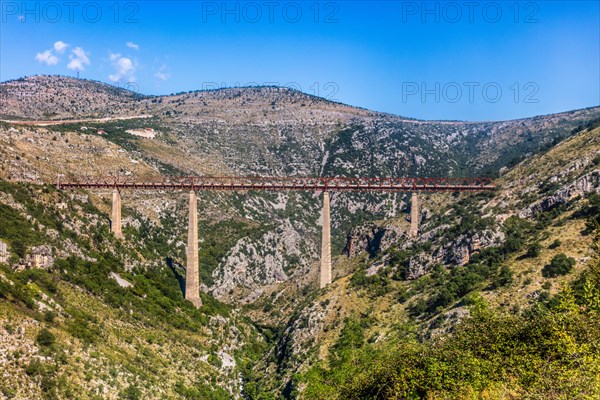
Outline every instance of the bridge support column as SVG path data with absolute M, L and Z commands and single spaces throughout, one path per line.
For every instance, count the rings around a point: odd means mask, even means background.
M 419 224 L 419 217 L 418 200 L 417 193 L 413 192 L 411 200 L 411 223 L 409 235 L 410 237 L 414 237 L 418 234 Z
M 325 191 L 324 193 L 322 215 L 322 242 L 321 255 L 320 274 L 319 287 L 323 288 L 332 282 L 331 247 L 330 222 L 330 197 L 329 192 Z
M 121 239 L 124 237 L 122 232 L 121 215 L 121 199 L 120 192 L 114 188 L 112 196 L 112 210 L 111 227 L 111 231 L 117 239 Z
M 186 280 L 185 299 L 190 301 L 197 309 L 201 306 L 202 302 L 199 296 L 199 271 L 198 248 L 198 231 L 197 208 L 197 196 L 194 190 L 190 191 L 189 208 L 188 239 L 186 269 Z

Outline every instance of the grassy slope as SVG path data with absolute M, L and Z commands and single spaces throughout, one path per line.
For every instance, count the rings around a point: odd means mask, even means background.
M 131 387 L 139 388 L 145 397 L 160 398 L 177 396 L 176 389 L 178 383 L 197 388 L 204 386 L 206 395 L 217 390 L 213 385 L 218 379 L 225 381 L 229 378 L 222 375 L 201 356 L 210 352 L 211 335 L 201 332 L 195 333 L 173 327 L 167 323 L 149 325 L 124 312 L 108 306 L 99 299 L 70 286 L 60 285 L 59 290 L 64 299 L 61 303 L 65 308 L 76 307 L 77 311 L 97 318 L 97 337 L 83 340 L 73 336 L 73 323 L 71 314 L 59 315 L 51 323 L 46 321 L 44 314 L 33 313 L 3 302 L 0 307 L 0 319 L 2 323 L 2 341 L 6 343 L 18 343 L 19 350 L 31 346 L 31 354 L 18 355 L 14 352 L 8 357 L 1 389 L 5 395 L 13 393 L 16 398 L 51 398 L 56 395 L 71 398 L 117 397 Z M 50 347 L 36 345 L 35 338 L 44 327 L 56 336 L 56 343 Z M 47 371 L 33 372 L 29 370 L 38 358 Z M 25 327 L 24 337 L 20 337 L 16 332 L 21 327 Z

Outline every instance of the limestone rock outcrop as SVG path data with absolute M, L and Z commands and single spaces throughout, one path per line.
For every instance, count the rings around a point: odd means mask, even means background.
M 556 207 L 567 203 L 577 196 L 583 196 L 593 192 L 600 193 L 600 170 L 594 170 L 582 176 L 571 182 L 560 187 L 553 195 L 547 196 L 540 200 L 526 207 L 519 212 L 519 217 L 524 218 L 528 218 L 536 215 L 542 212 L 550 210 Z

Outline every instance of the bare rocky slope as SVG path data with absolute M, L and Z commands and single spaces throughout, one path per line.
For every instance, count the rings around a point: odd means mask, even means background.
M 39 126 L 0 121 L 0 177 L 5 185 L 0 200 L 5 211 L 37 234 L 20 241 L 14 231 L 0 230 L 0 239 L 8 242 L 11 256 L 2 282 L 22 282 L 24 287 L 37 286 L 30 296 L 13 295 L 3 304 L 4 344 L 12 349 L 28 343 L 31 353 L 24 359 L 7 359 L 22 385 L 4 385 L 22 399 L 43 389 L 44 377 L 52 383 L 100 364 L 95 359 L 82 366 L 69 360 L 65 367 L 42 366 L 43 374 L 25 371 L 33 360 L 49 361 L 64 353 L 85 359 L 86 351 L 111 359 L 127 351 L 148 352 L 170 349 L 163 355 L 145 354 L 139 362 L 163 366 L 144 374 L 132 365 L 128 375 L 103 360 L 107 378 L 87 384 L 84 378 L 70 389 L 79 395 L 90 390 L 109 397 L 139 390 L 148 398 L 193 395 L 194 390 L 221 396 L 240 397 L 242 383 L 248 399 L 280 393 L 287 397 L 311 393 L 311 368 L 326 357 L 342 333 L 346 317 L 373 316 L 366 333 L 374 342 L 396 335 L 400 326 L 413 318 L 425 338 L 446 330 L 468 313 L 460 299 L 491 284 L 495 289 L 482 292 L 487 301 L 505 307 L 524 307 L 545 292 L 556 293 L 558 284 L 543 289 L 539 271 L 560 251 L 574 258 L 579 272 L 590 259 L 591 236 L 581 235 L 585 221 L 577 213 L 598 189 L 598 107 L 514 121 L 478 123 L 412 120 L 343 105 L 284 88 L 238 88 L 160 96 L 142 96 L 97 82 L 41 75 L 0 84 L 0 117 L 5 120 L 78 120 L 90 118 L 144 116 L 132 119 Z M 109 192 L 60 193 L 46 186 L 60 175 L 124 175 L 140 178 L 161 175 L 415 176 L 489 175 L 498 178 L 499 191 L 491 196 L 437 195 L 424 197 L 421 234 L 414 240 L 407 237 L 408 196 L 401 194 L 333 194 L 332 205 L 336 281 L 328 291 L 315 290 L 320 231 L 320 197 L 312 193 L 200 193 L 201 277 L 210 306 L 199 314 L 185 308 L 178 285 L 184 261 L 187 203 L 183 192 L 123 192 L 125 243 L 119 245 L 108 233 Z M 102 348 L 79 337 L 71 321 L 77 320 L 77 303 L 89 313 L 79 317 L 114 345 Z M 49 256 L 48 275 L 59 282 L 56 296 L 29 272 L 37 254 Z M 93 276 L 110 283 L 108 288 L 95 288 L 80 278 L 90 266 L 84 262 L 118 252 L 118 260 L 109 259 Z M 151 337 L 157 328 L 172 333 L 143 341 L 121 334 L 120 324 L 135 326 L 139 319 Z M 133 288 L 117 289 L 129 306 L 117 306 L 122 299 L 106 299 L 107 292 L 116 288 L 108 276 L 111 271 L 133 283 Z M 65 310 L 55 322 L 46 322 L 37 302 L 44 302 L 45 295 Z M 202 321 L 200 326 L 175 320 L 164 329 L 157 307 Z M 545 248 L 559 237 L 562 244 L 540 256 L 520 258 L 533 243 Z M 441 281 L 464 278 L 462 270 L 471 283 L 452 293 L 441 292 Z M 34 339 L 46 325 L 59 345 L 49 350 Z M 181 352 L 194 355 L 175 371 L 165 359 Z M 502 259 L 486 272 L 470 270 L 490 259 L 498 251 Z M 137 302 L 153 304 L 138 318 L 133 310 Z M 172 378 L 151 383 L 147 392 L 142 383 L 163 373 Z M 52 221 L 39 222 L 41 209 L 51 210 Z M 131 135 L 131 130 L 153 132 L 153 139 Z M 172 338 L 178 334 L 191 337 L 184 345 Z M 166 287 L 154 287 L 157 276 L 163 276 Z M 518 246 L 510 243 L 517 231 L 522 237 Z M 91 321 L 87 315 L 97 312 L 103 317 Z M 212 296 L 232 305 L 233 309 L 212 300 Z M 352 241 L 351 257 L 346 257 L 350 236 Z M 198 370 L 188 370 L 198 359 Z

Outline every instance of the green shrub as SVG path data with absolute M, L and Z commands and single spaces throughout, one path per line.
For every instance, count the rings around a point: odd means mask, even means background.
M 32 291 L 18 279 L 18 275 L 13 274 L 9 269 L 3 269 L 3 272 L 7 278 L 11 279 L 13 284 L 11 284 L 5 280 L 0 280 L 0 297 L 16 303 L 22 303 L 30 309 L 36 309 L 36 303 L 34 299 Z
M 595 230 L 600 224 L 600 195 L 596 194 L 592 194 L 588 199 L 588 204 L 584 211 L 585 215 L 589 217 L 586 225 L 587 230 L 591 232 Z
M 561 253 L 554 256 L 550 263 L 543 268 L 542 273 L 543 276 L 548 278 L 566 274 L 570 273 L 572 269 L 576 262 L 574 258 L 565 256 L 565 254 Z
M 453 289 L 446 288 L 442 288 L 438 293 L 438 294 L 433 297 L 429 306 L 428 307 L 429 311 L 432 312 L 436 311 L 440 308 L 446 307 L 452 303 L 456 300 L 456 295 Z
M 41 374 L 44 369 L 44 364 L 36 360 L 32 360 L 28 365 L 25 370 L 26 374 L 30 376 L 35 376 Z
M 131 385 L 121 392 L 119 397 L 123 399 L 130 400 L 137 400 L 141 399 L 141 394 L 142 396 L 141 390 L 137 387 L 133 385 Z
M 74 318 L 68 322 L 67 331 L 73 336 L 81 340 L 86 344 L 95 343 L 100 338 L 102 333 L 100 329 L 96 324 L 95 318 L 82 312 L 75 312 L 71 311 Z
M 41 346 L 49 347 L 53 345 L 55 343 L 56 339 L 55 335 L 51 333 L 48 329 L 44 328 L 37 334 L 36 338 L 36 342 Z
M 525 256 L 529 258 L 535 258 L 539 256 L 541 252 L 542 247 L 538 242 L 531 244 L 528 248 Z
M 25 370 L 26 374 L 30 376 L 52 376 L 56 371 L 56 366 L 46 363 L 44 363 L 38 360 L 32 360 L 28 365 Z
M 427 302 L 422 298 L 421 298 L 411 304 L 408 309 L 409 310 L 409 314 L 416 317 L 426 312 L 428 307 L 427 306 Z
M 44 314 L 44 321 L 49 323 L 53 323 L 57 315 L 55 312 L 51 311 L 46 311 Z
M 0 225 L 0 238 L 7 239 L 10 243 L 12 252 L 17 254 L 21 259 L 25 256 L 27 245 L 37 244 L 37 233 L 34 232 L 33 225 L 16 210 L 4 204 L 0 204 L 0 220 L 3 222 Z
M 546 290 L 550 290 L 552 286 L 551 282 L 549 281 L 547 281 L 542 284 L 542 289 Z
M 431 314 L 437 312 L 458 300 L 480 286 L 489 273 L 488 267 L 478 264 L 470 264 L 466 266 L 453 268 L 448 275 L 441 267 L 436 267 L 433 274 L 436 284 L 439 288 L 428 300 L 426 311 Z M 412 310 L 416 312 L 419 308 Z
M 558 239 L 556 239 L 549 245 L 549 249 L 555 249 L 559 247 L 560 247 L 561 243 L 562 242 Z
M 354 273 L 350 279 L 351 286 L 355 288 L 366 289 L 371 295 L 375 297 L 385 295 L 391 290 L 390 279 L 383 274 L 375 274 L 367 277 L 365 269 L 363 265 L 359 270 Z
M 405 303 L 410 297 L 410 294 L 408 290 L 404 287 L 400 287 L 397 292 L 395 298 L 396 296 L 396 300 L 401 303 Z
M 491 287 L 493 289 L 499 288 L 504 286 L 508 286 L 512 284 L 514 280 L 513 277 L 513 273 L 511 269 L 507 265 L 503 265 L 500 270 L 497 276 L 492 280 Z

